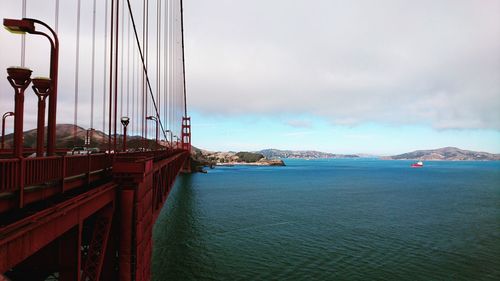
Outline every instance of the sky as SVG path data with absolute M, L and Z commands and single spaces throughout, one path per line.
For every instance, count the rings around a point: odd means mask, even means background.
M 451 146 L 500 154 L 500 0 L 382 0 L 378 1 L 362 0 L 345 1 L 335 0 L 184 0 L 184 7 L 188 109 L 192 119 L 193 145 L 210 150 L 256 150 L 268 148 L 323 151 L 337 153 L 359 153 L 390 155 L 416 150 Z M 61 16 L 63 32 L 70 38 L 74 30 L 74 15 Z M 0 13 L 3 18 L 19 12 L 19 1 L 1 0 L 8 2 Z M 37 3 L 28 0 L 28 12 L 43 18 L 50 10 L 31 8 Z M 17 59 L 0 50 L 0 66 L 15 64 Z M 61 99 L 63 115 L 71 116 L 72 98 Z M 0 84 L 2 102 L 7 96 L 8 86 L 3 80 Z M 0 32 L 2 42 L 10 35 Z M 0 48 L 17 51 L 3 43 Z M 72 6 L 71 1 L 61 1 L 65 5 Z M 75 47 L 69 43 L 67 50 Z M 83 0 L 84 6 L 91 2 Z M 72 88 L 69 81 L 65 87 Z

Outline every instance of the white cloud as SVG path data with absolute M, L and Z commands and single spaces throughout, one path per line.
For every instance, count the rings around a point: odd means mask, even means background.
M 457 128 L 487 128 L 500 129 L 500 24 L 500 1 L 389 1 L 263 1 L 186 1 L 186 58 L 191 108 L 211 114 L 259 114 L 272 115 L 286 113 L 312 114 L 325 117 L 335 124 L 353 125 L 368 122 L 380 122 L 390 124 L 426 124 L 438 129 Z
M 312 128 L 313 126 L 312 122 L 308 120 L 300 119 L 294 119 L 290 120 L 287 120 L 285 123 L 289 126 L 296 128 Z
M 290 113 L 306 116 L 314 115 L 326 118 L 334 124 L 355 125 L 368 122 L 390 124 L 425 124 L 438 129 L 463 128 L 475 128 L 500 129 L 500 15 L 500 0 L 421 0 L 383 0 L 379 1 L 303 0 L 221 0 L 201 1 L 184 1 L 188 100 L 190 109 L 216 116 L 252 115 L 285 116 Z M 59 80 L 59 121 L 72 122 L 74 90 L 74 65 L 76 14 L 73 2 L 60 1 L 61 70 Z M 90 91 L 91 1 L 82 1 L 82 29 L 80 71 L 79 124 L 89 126 Z M 103 55 L 103 3 L 98 2 L 100 6 L 98 11 L 96 89 L 96 127 L 100 128 L 102 105 Z M 27 52 L 27 61 L 35 71 L 34 75 L 48 75 L 47 56 L 35 55 L 49 52 L 46 39 L 30 36 Z M 19 37 L 0 30 L 0 65 L 2 69 L 19 63 Z M 28 17 L 35 17 L 53 24 L 53 2 L 28 1 Z M 13 108 L 12 90 L 5 79 L 0 79 L 1 113 Z M 9 0 L 2 4 L 1 17 L 19 18 L 22 14 L 20 1 Z M 33 111 L 36 107 L 36 100 L 31 92 L 26 97 L 26 110 Z M 290 120 L 287 125 L 307 128 L 308 124 L 299 120 Z M 35 117 L 26 116 L 26 128 L 35 126 Z M 140 11 L 141 1 L 135 0 L 132 5 Z

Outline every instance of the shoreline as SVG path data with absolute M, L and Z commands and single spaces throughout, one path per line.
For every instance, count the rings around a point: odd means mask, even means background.
M 286 166 L 284 162 L 281 160 L 265 160 L 267 161 L 257 162 L 248 162 L 250 163 L 244 162 L 233 162 L 221 163 L 217 163 L 213 166 L 218 166 L 222 167 L 227 166 L 225 167 L 238 166 Z

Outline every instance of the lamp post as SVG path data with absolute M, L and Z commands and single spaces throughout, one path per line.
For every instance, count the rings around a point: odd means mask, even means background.
M 88 128 L 86 131 L 86 141 L 87 151 L 90 152 L 89 148 L 90 148 L 92 136 L 92 132 L 96 129 L 92 128 Z
M 155 140 L 155 144 L 156 142 L 155 148 L 156 150 L 156 144 L 157 146 L 158 144 L 158 138 L 159 134 L 158 129 L 158 118 L 154 116 L 147 116 L 146 118 L 147 120 L 151 120 L 155 121 L 156 125 Z
M 15 91 L 15 99 L 14 122 L 14 156 L 20 158 L 23 156 L 23 128 L 24 106 L 24 93 L 31 81 L 30 77 L 32 72 L 30 69 L 21 67 L 9 67 L 7 70 L 8 75 L 7 79 Z
M 14 116 L 14 112 L 7 112 L 3 114 L 2 119 L 2 132 L 1 147 L 2 151 L 4 149 L 4 145 L 5 131 L 5 119 L 10 116 Z
M 127 131 L 127 127 L 129 123 L 130 120 L 129 117 L 121 117 L 121 124 L 122 124 L 124 129 L 123 130 L 123 149 L 121 149 L 125 152 L 127 148 L 126 143 Z
M 37 129 L 37 139 L 36 156 L 39 157 L 43 156 L 44 135 L 45 119 L 45 115 L 46 99 L 49 95 L 50 92 L 51 82 L 50 78 L 40 77 L 32 79 L 33 84 L 32 88 L 38 98 L 38 106 Z
M 168 135 L 170 132 L 170 138 L 169 147 L 172 148 L 172 139 L 173 135 L 171 130 L 167 129 L 166 131 L 167 137 L 168 139 Z M 167 141 L 168 143 L 168 140 Z
M 49 41 L 51 46 L 50 67 L 50 78 L 51 82 L 49 102 L 48 117 L 47 149 L 47 155 L 51 156 L 55 154 L 56 128 L 57 95 L 58 75 L 58 65 L 59 41 L 56 33 L 52 28 L 40 20 L 28 18 L 24 18 L 20 20 L 16 19 L 4 19 L 3 23 L 6 29 L 14 33 L 20 33 L 22 34 L 27 33 L 46 37 Z M 35 23 L 43 26 L 49 30 L 53 38 L 51 38 L 48 34 L 35 30 Z

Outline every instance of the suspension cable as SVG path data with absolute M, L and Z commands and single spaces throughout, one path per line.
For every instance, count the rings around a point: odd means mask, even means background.
M 111 153 L 112 142 L 111 138 L 112 132 L 112 105 L 113 83 L 113 49 L 114 21 L 114 15 L 115 3 L 114 5 L 115 0 L 111 0 L 111 10 L 110 33 L 110 55 L 109 62 L 110 60 L 109 75 L 109 101 L 108 124 L 108 152 Z
M 92 52 L 91 73 L 91 109 L 90 128 L 93 129 L 94 127 L 94 98 L 95 92 L 94 94 L 95 82 L 95 38 L 96 16 L 96 0 L 94 0 L 93 3 L 93 12 L 92 33 Z
M 159 105 L 159 115 L 161 114 L 161 105 L 160 86 L 161 88 L 160 79 L 160 66 L 161 58 L 160 60 L 161 40 L 160 42 L 161 34 L 161 27 L 160 23 L 161 19 L 161 1 L 157 0 L 157 16 L 156 23 L 157 37 L 156 41 L 157 45 L 156 64 L 156 91 L 157 101 Z M 160 119 L 160 116 L 157 118 Z
M 140 116 L 141 124 L 141 136 L 143 140 L 142 144 L 144 149 L 145 148 L 147 143 L 145 130 L 146 120 L 144 117 L 146 114 L 145 104 L 146 88 L 146 83 L 145 74 L 146 73 L 142 72 L 142 88 L 141 95 L 142 93 L 141 100 L 141 118 Z M 147 0 L 145 1 L 143 0 L 143 9 L 142 22 L 143 20 L 142 29 L 142 45 L 146 47 L 146 10 Z
M 59 17 L 59 0 L 56 0 L 55 3 L 55 30 L 56 34 L 58 33 Z
M 76 146 L 77 134 L 78 103 L 78 99 L 79 81 L 79 58 L 80 36 L 80 24 L 81 4 L 81 0 L 77 0 L 77 27 L 76 42 L 75 75 L 75 84 L 74 107 L 74 124 L 73 134 L 74 140 L 73 145 Z
M 154 97 L 147 70 L 145 63 L 144 57 L 140 44 L 136 28 L 136 26 L 133 14 L 131 7 L 130 0 L 127 0 L 128 7 L 129 11 L 129 15 L 131 19 L 137 46 L 138 48 L 146 80 L 150 95 L 152 99 L 153 104 L 156 114 L 157 119 L 158 117 L 158 123 L 159 123 L 162 130 L 163 135 L 166 136 L 165 131 L 159 115 L 158 109 Z
M 26 34 L 22 34 L 21 39 L 21 66 L 24 67 L 25 67 L 25 63 L 26 47 Z M 26 11 L 27 5 L 26 0 L 23 0 L 22 3 L 22 18 L 26 18 Z
M 120 113 L 120 117 L 123 116 L 123 104 L 124 100 L 123 96 L 124 90 L 124 83 L 123 79 L 124 75 L 124 53 L 125 55 L 124 48 L 124 33 L 125 29 L 123 28 L 124 26 L 124 5 L 122 5 L 121 10 L 121 41 L 120 45 L 121 47 L 120 52 L 121 50 L 120 69 Z M 124 133 L 123 132 L 123 126 L 120 126 L 120 134 Z
M 105 119 L 106 121 L 106 92 L 107 80 L 105 76 L 106 76 L 107 63 L 107 42 L 108 20 L 108 0 L 105 0 L 105 16 L 104 33 L 103 31 L 104 37 L 104 49 L 103 70 L 103 93 L 102 114 L 103 112 L 102 119 L 102 130 L 103 134 L 105 134 L 106 128 Z M 104 136 L 102 140 L 105 140 Z
M 164 27 L 163 27 L 165 35 L 163 45 L 164 45 L 163 52 L 163 61 L 164 59 L 163 68 L 163 90 L 165 94 L 165 98 L 163 100 L 164 106 L 163 104 L 164 109 L 165 109 L 163 113 L 165 122 L 168 127 L 168 111 L 169 113 L 168 106 L 168 64 L 169 60 L 168 59 L 168 47 L 169 39 L 168 37 L 169 35 L 167 27 L 169 27 L 168 21 L 170 18 L 168 14 L 168 2 L 167 2 L 164 7 L 165 11 Z
M 126 112 L 126 116 L 129 117 L 129 112 L 130 92 L 130 19 L 128 16 L 127 25 L 127 99 L 126 103 L 127 105 Z
M 123 94 L 123 88 L 124 90 L 123 81 L 123 74 L 124 58 L 125 52 L 123 46 L 125 46 L 124 42 L 125 36 L 124 37 L 125 28 L 122 28 L 126 25 L 124 20 L 125 16 L 125 8 L 124 10 L 125 5 L 122 5 L 121 11 L 121 40 L 120 47 L 121 45 L 120 52 L 121 50 L 120 61 L 120 117 L 124 116 L 123 115 L 123 101 L 124 103 Z M 123 134 L 123 126 L 120 126 L 120 134 Z
M 136 55 L 135 48 L 132 51 L 132 107 L 131 116 L 132 120 L 135 120 L 135 108 L 136 100 L 135 102 L 136 92 L 136 85 L 135 87 L 136 80 L 135 82 L 136 76 L 136 58 L 135 53 Z M 136 122 L 132 121 L 131 124 L 132 129 L 131 132 L 135 132 L 136 127 L 134 126 Z M 129 22 L 130 24 L 130 19 Z
M 187 117 L 187 106 L 186 87 L 186 82 L 185 67 L 185 63 L 184 44 L 184 28 L 183 9 L 183 0 L 180 0 L 180 6 L 181 26 L 181 32 L 182 52 L 182 66 L 183 86 L 184 106 L 184 117 Z
M 120 1 L 118 0 L 116 2 L 116 19 L 115 48 L 115 57 L 114 88 L 114 114 L 113 119 L 114 129 L 113 148 L 116 153 L 117 145 L 117 110 L 118 88 L 118 65 L 119 45 L 119 41 L 118 43 L 119 35 L 119 5 Z

